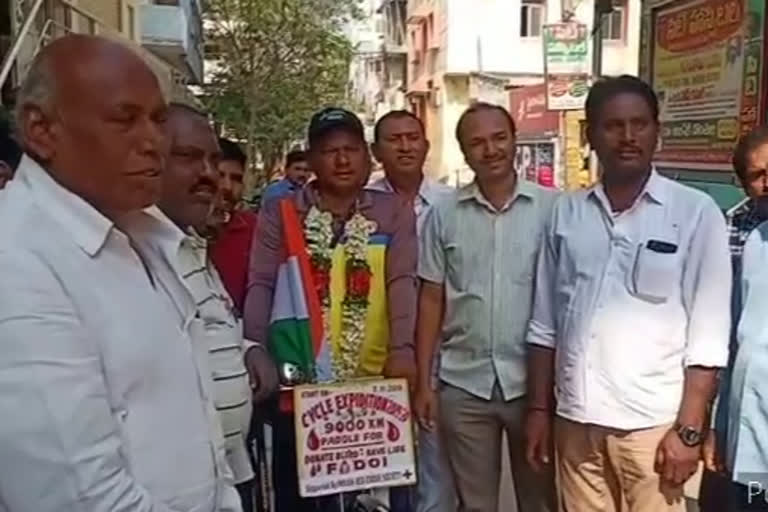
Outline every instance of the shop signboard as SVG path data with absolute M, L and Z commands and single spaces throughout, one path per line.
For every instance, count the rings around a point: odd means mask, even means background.
M 660 104 L 661 143 L 657 157 L 659 164 L 713 170 L 729 170 L 732 151 L 739 137 L 753 128 L 759 120 L 763 48 L 764 0 L 691 0 L 664 4 L 653 10 L 653 37 L 651 67 L 651 82 L 658 95 Z
M 542 83 L 535 85 L 519 87 L 510 90 L 509 96 L 510 111 L 515 121 L 518 137 L 537 137 L 554 135 L 558 133 L 560 113 L 547 109 L 546 85 Z
M 572 22 L 545 25 L 543 28 L 544 56 L 547 107 L 551 110 L 576 110 L 583 109 L 589 87 L 588 31 L 586 25 Z

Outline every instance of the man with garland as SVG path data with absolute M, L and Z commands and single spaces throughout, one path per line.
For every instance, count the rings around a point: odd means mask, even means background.
M 370 173 L 371 161 L 361 122 L 353 113 L 337 108 L 327 108 L 314 115 L 308 130 L 310 166 L 318 178 L 289 198 L 268 203 L 261 212 L 253 245 L 244 315 L 246 337 L 269 346 L 283 378 L 293 377 L 293 382 L 342 382 L 365 376 L 405 377 L 413 386 L 416 374 L 414 344 L 417 285 L 416 277 L 417 241 L 413 208 L 407 208 L 397 195 L 363 189 Z M 275 426 L 275 450 L 283 455 L 274 461 L 277 511 L 338 510 L 338 499 L 304 500 L 299 498 L 295 464 L 293 422 L 290 414 L 280 414 Z M 319 353 L 312 353 L 312 343 L 319 321 L 321 336 Z

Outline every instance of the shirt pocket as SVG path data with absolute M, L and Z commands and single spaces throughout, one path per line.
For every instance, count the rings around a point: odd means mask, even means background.
M 539 248 L 537 242 L 540 237 L 538 233 L 531 231 L 518 238 L 509 245 L 505 258 L 509 263 L 505 271 L 509 273 L 510 279 L 516 284 L 526 286 L 530 286 L 534 278 Z
M 628 275 L 628 286 L 630 293 L 643 300 L 653 303 L 663 304 L 669 299 L 675 288 L 679 287 L 680 263 L 679 248 L 675 247 L 674 252 L 670 252 L 650 249 L 647 242 L 637 246 L 634 264 Z M 675 245 L 671 242 L 665 243 Z
M 445 270 L 446 274 L 445 278 L 446 284 L 455 290 L 462 292 L 467 291 L 469 284 L 467 276 L 468 274 L 465 267 L 466 256 L 464 248 L 458 243 L 454 242 L 446 245 L 445 253 L 446 255 L 446 266 Z

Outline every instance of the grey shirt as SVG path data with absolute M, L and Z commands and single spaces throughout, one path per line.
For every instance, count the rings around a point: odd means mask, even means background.
M 540 243 L 551 213 L 557 192 L 520 180 L 514 195 L 502 209 L 498 210 L 484 197 L 476 183 L 469 184 L 430 209 L 420 240 L 418 274 L 421 279 L 445 285 L 446 305 L 442 329 L 440 379 L 484 399 L 490 399 L 497 380 L 506 401 L 525 395 L 526 372 L 525 363 L 525 335 L 532 308 L 534 267 Z

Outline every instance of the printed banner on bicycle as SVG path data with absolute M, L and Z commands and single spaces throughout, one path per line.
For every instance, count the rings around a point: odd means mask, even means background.
M 340 384 L 299 386 L 294 391 L 297 464 L 300 496 L 312 497 L 382 487 L 394 487 L 416 484 L 416 472 L 413 442 L 413 430 L 407 381 L 403 379 L 384 379 L 380 380 L 361 380 Z

